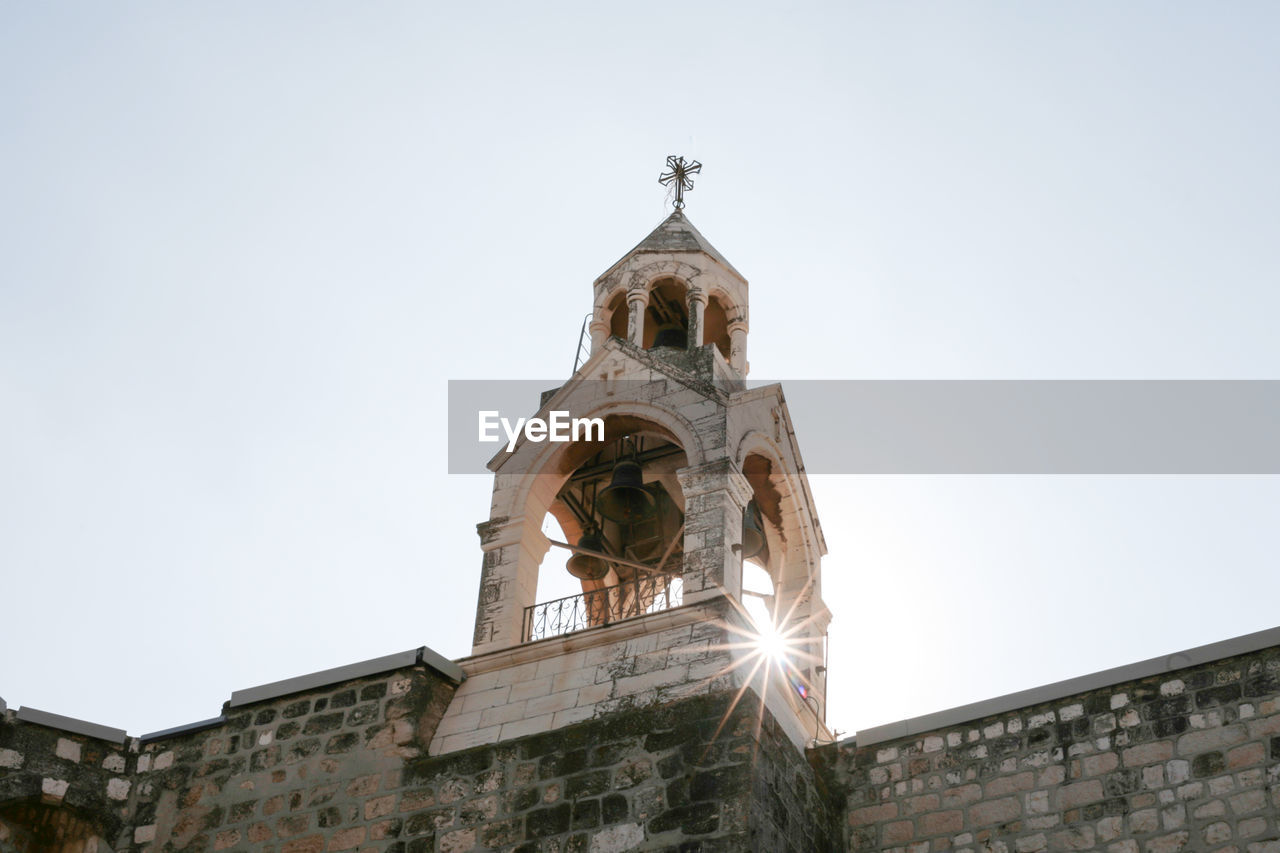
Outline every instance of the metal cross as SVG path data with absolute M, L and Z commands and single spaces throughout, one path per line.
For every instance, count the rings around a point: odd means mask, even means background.
M 686 190 L 691 190 L 694 186 L 691 176 L 700 173 L 701 163 L 697 161 L 686 162 L 682 156 L 671 155 L 667 157 L 666 165 L 668 170 L 659 176 L 659 183 L 665 186 L 674 185 L 675 198 L 674 203 L 674 209 L 678 211 L 684 207 L 683 195 Z

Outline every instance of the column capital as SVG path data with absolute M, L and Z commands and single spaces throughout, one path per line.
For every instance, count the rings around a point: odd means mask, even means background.
M 524 515 L 508 518 L 492 519 L 477 525 L 477 531 L 480 536 L 482 551 L 488 552 L 512 545 L 520 544 L 531 553 L 541 558 L 550 549 L 550 540 L 541 532 L 541 526 Z
M 744 508 L 751 498 L 753 493 L 749 481 L 736 467 L 730 459 L 725 458 L 708 462 L 701 465 L 683 468 L 675 472 L 686 500 L 692 497 L 720 491 L 726 491 L 739 509 Z

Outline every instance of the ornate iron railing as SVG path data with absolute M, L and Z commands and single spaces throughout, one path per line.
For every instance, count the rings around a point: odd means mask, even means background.
M 676 607 L 682 603 L 682 580 L 679 576 L 651 575 L 608 587 L 538 604 L 525 608 L 523 622 L 523 640 L 527 642 L 566 634 Z

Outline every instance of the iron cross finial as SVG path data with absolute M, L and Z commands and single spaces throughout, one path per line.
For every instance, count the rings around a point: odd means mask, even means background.
M 668 171 L 661 174 L 659 178 L 660 184 L 667 186 L 674 185 L 674 209 L 678 211 L 684 208 L 683 194 L 687 190 L 691 190 L 694 185 L 691 176 L 700 173 L 701 163 L 695 160 L 686 163 L 682 156 L 671 155 L 667 157 L 666 163 Z

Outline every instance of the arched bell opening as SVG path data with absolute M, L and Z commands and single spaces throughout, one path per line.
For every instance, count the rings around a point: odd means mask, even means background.
M 779 558 L 783 552 L 782 521 L 782 496 L 773 480 L 773 464 L 769 458 L 758 453 L 750 453 L 743 462 L 743 473 L 751 487 L 752 497 L 744 511 L 743 519 L 742 551 L 744 562 L 753 563 L 768 573 L 775 586 L 778 579 Z
M 751 561 L 744 561 L 742 568 L 743 605 L 754 622 L 757 630 L 762 633 L 776 631 L 777 609 L 776 587 L 772 577 L 766 569 Z
M 587 459 L 575 469 L 557 495 L 550 509 L 566 532 L 580 537 L 574 544 L 601 557 L 579 552 L 565 564 L 567 571 L 582 582 L 583 591 L 656 574 L 679 574 L 682 567 L 684 500 L 675 472 L 688 464 L 684 450 L 667 437 L 648 431 L 635 431 L 617 439 Z
M 618 291 L 607 304 L 600 319 L 608 324 L 610 336 L 626 340 L 628 332 L 628 312 L 625 291 Z
M 727 361 L 730 357 L 731 341 L 729 330 L 729 313 L 725 305 L 715 293 L 709 297 L 705 312 L 704 329 L 701 344 L 714 343 L 721 354 Z
M 688 456 L 672 433 L 658 425 L 631 415 L 605 416 L 605 441 L 571 445 L 555 465 L 560 478 L 553 498 L 543 504 L 542 532 L 554 545 L 538 566 L 536 604 L 526 626 L 525 639 L 539 639 L 667 609 L 680 603 L 682 593 L 684 497 L 675 472 L 689 465 Z
M 568 572 L 566 565 L 573 555 L 571 551 L 553 547 L 547 553 L 539 566 L 535 602 L 550 602 L 582 593 L 580 582 Z M 563 511 L 563 505 L 557 503 L 544 515 L 541 531 L 549 540 L 576 544 L 583 536 L 574 519 Z
M 751 488 L 752 497 L 744 514 L 744 552 L 743 575 L 744 605 L 754 617 L 762 604 L 767 606 L 771 626 L 787 639 L 786 696 L 797 710 L 803 707 L 825 719 L 825 623 L 814 622 L 810 602 L 820 592 L 811 583 L 810 567 L 805 557 L 804 534 L 798 525 L 799 511 L 797 496 L 780 463 L 766 452 L 750 451 L 743 460 L 741 469 Z M 765 544 L 754 557 L 746 558 L 750 518 L 754 510 Z M 766 596 L 752 596 L 747 590 L 766 592 Z M 752 597 L 760 600 L 753 611 Z
M 688 294 L 687 286 L 678 279 L 667 277 L 656 281 L 650 290 L 646 311 L 642 343 L 644 349 L 663 347 L 687 349 L 689 324 L 687 298 Z

